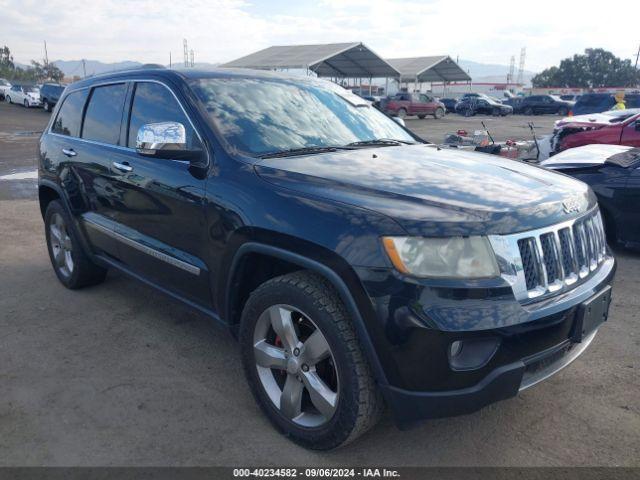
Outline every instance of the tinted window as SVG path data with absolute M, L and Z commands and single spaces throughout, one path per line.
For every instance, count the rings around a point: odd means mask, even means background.
M 128 146 L 135 149 L 137 133 L 141 126 L 145 124 L 171 121 L 180 123 L 185 127 L 187 139 L 187 149 L 199 149 L 200 145 L 196 135 L 188 120 L 174 96 L 166 87 L 160 84 L 144 82 L 136 85 L 130 117 L 130 123 L 128 135 Z
M 578 104 L 584 106 L 597 106 L 604 105 L 608 103 L 612 105 L 615 103 L 613 96 L 608 94 L 587 94 L 581 96 L 578 100 Z
M 88 90 L 82 90 L 76 92 L 70 93 L 65 99 L 52 126 L 52 131 L 59 134 L 77 137 L 79 134 L 83 108 L 88 94 Z
M 115 145 L 119 144 L 120 129 L 124 104 L 127 88 L 126 84 L 118 84 L 94 88 L 86 110 L 82 134 L 82 138 Z

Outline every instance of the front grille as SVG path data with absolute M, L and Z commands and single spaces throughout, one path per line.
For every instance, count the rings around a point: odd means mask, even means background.
M 527 291 L 535 293 L 529 297 L 559 290 L 565 285 L 570 285 L 587 276 L 596 269 L 603 260 L 606 252 L 606 245 L 604 229 L 599 211 L 595 211 L 576 220 L 572 227 L 553 228 L 530 237 L 520 238 L 518 242 Z
M 597 270 L 606 257 L 606 243 L 604 229 L 600 212 L 595 208 L 579 218 L 536 230 L 509 235 L 490 236 L 490 241 L 500 263 L 502 275 L 512 286 L 517 300 L 524 301 L 544 297 L 569 289 L 573 285 L 588 277 Z

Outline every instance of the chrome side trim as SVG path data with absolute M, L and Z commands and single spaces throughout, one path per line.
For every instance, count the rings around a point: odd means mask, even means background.
M 573 347 L 563 356 L 557 361 L 529 376 L 525 374 L 518 391 L 522 391 L 535 385 L 547 379 L 569 365 L 581 355 L 589 346 L 595 337 L 597 330 L 596 330 L 578 344 L 573 344 Z
M 183 261 L 140 243 L 129 238 L 102 225 L 85 218 L 84 219 L 84 223 L 88 226 L 105 234 L 135 249 L 151 256 L 157 259 L 194 275 L 199 275 L 201 270 L 199 267 Z

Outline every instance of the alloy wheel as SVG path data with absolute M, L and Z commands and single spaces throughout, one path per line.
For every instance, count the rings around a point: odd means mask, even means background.
M 73 272 L 74 264 L 72 254 L 73 249 L 72 242 L 67 230 L 67 227 L 63 218 L 59 213 L 54 213 L 49 226 L 50 239 L 50 243 L 55 265 L 59 272 L 65 277 L 69 277 Z
M 336 411 L 339 395 L 339 380 L 332 351 L 324 335 L 313 321 L 305 314 L 292 306 L 280 304 L 272 306 L 263 312 L 258 319 L 254 331 L 253 345 L 255 362 L 261 385 L 273 404 L 285 418 L 303 427 L 318 427 L 329 421 Z

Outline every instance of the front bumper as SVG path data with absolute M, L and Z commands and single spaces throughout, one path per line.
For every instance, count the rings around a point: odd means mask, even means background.
M 472 413 L 492 403 L 514 397 L 518 392 L 526 389 L 548 378 L 566 367 L 581 355 L 592 342 L 597 332 L 597 329 L 580 343 L 574 343 L 568 340 L 559 345 L 538 354 L 495 369 L 480 382 L 468 388 L 439 392 L 414 392 L 390 386 L 383 387 L 383 394 L 387 403 L 391 406 L 396 422 L 401 428 L 406 427 L 418 420 L 447 417 Z
M 610 287 L 615 273 L 615 260 L 608 255 L 597 271 L 588 279 L 571 290 L 531 303 L 522 304 L 516 300 L 511 289 L 500 284 L 472 283 L 461 288 L 453 285 L 428 285 L 421 281 L 409 282 L 394 272 L 368 272 L 361 269 L 358 273 L 374 305 L 376 327 L 383 327 L 384 339 L 373 338 L 387 378 L 379 386 L 399 426 L 404 427 L 418 420 L 468 414 L 494 402 L 506 399 L 554 374 L 577 358 L 593 340 L 595 332 L 578 343 L 574 341 L 581 304 Z M 498 339 L 498 346 L 487 362 L 475 368 L 459 369 L 452 367 L 449 351 L 453 341 Z

